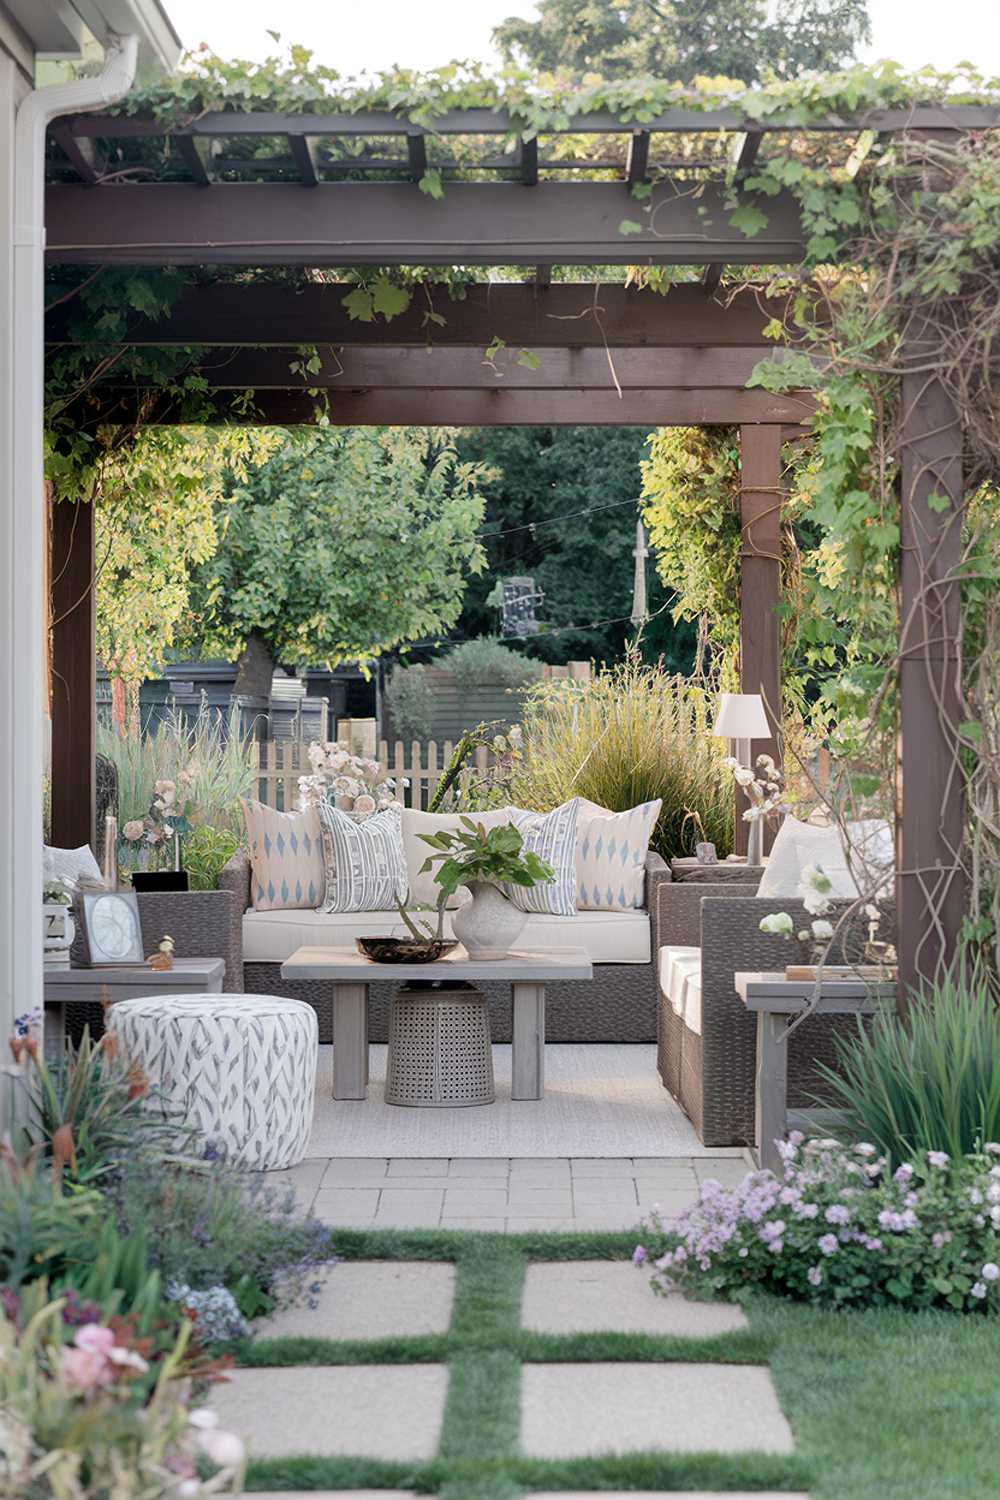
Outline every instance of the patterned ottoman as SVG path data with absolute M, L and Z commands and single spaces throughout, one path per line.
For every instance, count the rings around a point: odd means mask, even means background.
M 227 1160 L 256 1171 L 288 1168 L 302 1160 L 311 1131 L 317 1058 L 317 1021 L 314 1009 L 303 1001 L 260 995 L 206 994 L 129 999 L 118 1002 L 108 1011 L 108 1026 L 117 1036 L 122 1056 L 141 1067 L 165 1116 L 197 1131 Z

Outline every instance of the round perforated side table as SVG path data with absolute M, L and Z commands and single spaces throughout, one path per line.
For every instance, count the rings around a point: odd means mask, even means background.
M 391 1003 L 385 1100 L 390 1104 L 413 1107 L 461 1107 L 491 1104 L 495 1099 L 489 1018 L 485 994 L 463 983 L 428 985 L 412 984 L 397 990 Z

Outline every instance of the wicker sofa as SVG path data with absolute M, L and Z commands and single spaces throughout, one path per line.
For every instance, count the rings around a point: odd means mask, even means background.
M 794 958 L 778 938 L 759 932 L 762 916 L 787 911 L 798 929 L 810 920 L 800 900 L 755 898 L 756 884 L 718 886 L 674 884 L 658 888 L 657 930 L 661 947 L 658 957 L 658 1067 L 662 1082 L 689 1115 L 703 1143 L 710 1146 L 748 1145 L 754 1141 L 755 1021 L 737 997 L 734 978 L 737 971 L 767 971 Z M 834 1036 L 852 1033 L 858 1023 L 851 1017 L 821 1017 L 803 1023 L 789 1041 L 789 1107 L 804 1108 L 823 1096 L 820 1064 L 834 1064 Z M 700 948 L 700 1008 L 679 1015 L 662 981 L 664 948 Z M 846 927 L 831 958 L 835 962 L 856 961 L 863 952 L 867 921 L 861 914 Z
M 658 855 L 650 853 L 646 861 L 645 908 L 627 912 L 578 912 L 576 918 L 531 916 L 526 924 L 522 945 L 532 949 L 580 947 L 588 950 L 596 968 L 593 981 L 562 983 L 551 988 L 546 998 L 546 1031 L 552 1041 L 649 1042 L 656 1037 L 657 990 L 654 960 L 660 943 L 656 928 L 659 888 L 671 880 L 669 868 Z M 390 932 L 399 922 L 394 912 L 329 916 L 309 910 L 282 912 L 254 912 L 250 900 L 250 863 L 242 848 L 230 859 L 220 875 L 220 887 L 232 897 L 233 943 L 238 941 L 242 955 L 242 984 L 246 992 L 286 995 L 308 1001 L 318 1012 L 321 1042 L 332 1040 L 331 986 L 320 982 L 282 980 L 279 966 L 299 946 L 351 946 L 357 936 Z M 493 1040 L 503 1042 L 511 1038 L 511 985 L 490 982 L 483 987 L 488 996 Z M 373 1041 L 386 1041 L 391 983 L 373 983 L 370 988 L 370 1036 Z

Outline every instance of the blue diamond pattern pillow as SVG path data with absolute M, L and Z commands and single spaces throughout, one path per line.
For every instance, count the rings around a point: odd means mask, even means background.
M 581 910 L 618 910 L 640 908 L 644 905 L 645 864 L 650 841 L 661 807 L 661 799 L 645 803 L 623 812 L 613 813 L 581 798 L 578 802 L 576 857 L 577 891 L 577 908 Z
M 255 910 L 294 909 L 316 909 L 323 900 L 325 884 L 321 833 L 318 813 L 315 808 L 293 813 L 279 812 L 257 801 L 241 799 L 246 826 L 251 866 L 251 900 Z

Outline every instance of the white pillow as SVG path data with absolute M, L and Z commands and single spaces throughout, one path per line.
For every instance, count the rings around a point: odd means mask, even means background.
M 576 861 L 577 887 L 577 908 L 583 910 L 617 910 L 641 908 L 644 904 L 645 866 L 650 841 L 662 804 L 661 799 L 645 803 L 623 812 L 613 813 L 581 798 L 578 802 Z
M 504 808 L 464 813 L 431 813 L 412 808 L 402 808 L 402 835 L 411 904 L 421 906 L 435 906 L 441 890 L 435 879 L 437 864 L 430 870 L 421 874 L 421 867 L 433 850 L 420 837 L 441 832 L 456 832 L 462 827 L 461 818 L 465 815 L 488 830 L 511 822 L 511 808 Z M 454 907 L 461 904 L 461 897 L 457 894 L 447 905 Z
M 835 825 L 826 827 L 805 823 L 787 814 L 777 834 L 756 895 L 760 899 L 800 899 L 802 871 L 809 865 L 819 865 L 832 882 L 831 894 L 835 898 L 856 898 L 859 893 L 857 883 L 849 868 L 839 830 Z
M 575 798 L 546 814 L 541 814 L 514 808 L 510 809 L 510 819 L 522 835 L 524 852 L 532 851 L 551 865 L 556 873 L 553 880 L 526 887 L 505 883 L 503 892 L 522 911 L 574 917 L 576 910 L 576 831 L 579 799 Z
M 98 885 L 105 886 L 103 875 L 89 844 L 75 849 L 63 849 L 51 846 L 43 846 L 43 877 L 45 882 L 59 882 L 74 890 L 78 887 Z
M 405 897 L 407 885 L 406 864 L 401 831 L 401 808 L 395 803 L 360 822 L 326 802 L 318 808 L 321 833 L 325 879 L 325 895 L 320 910 L 326 913 L 391 910 Z

